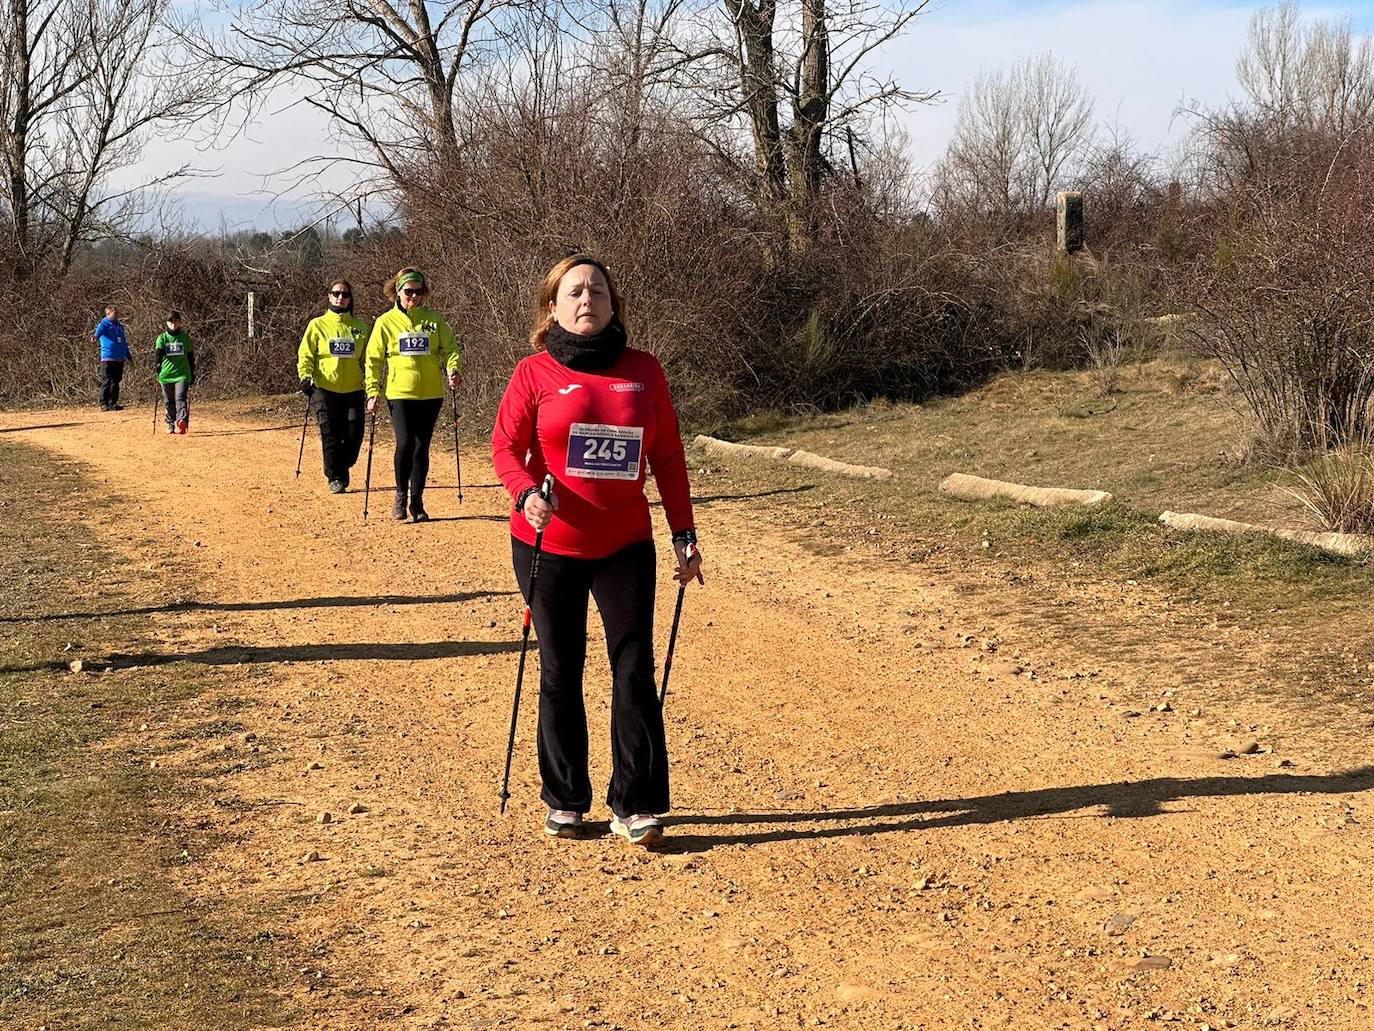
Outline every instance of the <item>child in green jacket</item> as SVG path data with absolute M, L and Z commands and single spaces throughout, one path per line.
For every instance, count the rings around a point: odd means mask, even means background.
M 186 434 L 189 423 L 189 388 L 195 384 L 195 361 L 192 341 L 183 328 L 181 313 L 174 310 L 169 313 L 166 322 L 166 331 L 157 338 L 154 345 L 155 357 L 159 364 L 158 380 L 164 395 L 166 433 Z

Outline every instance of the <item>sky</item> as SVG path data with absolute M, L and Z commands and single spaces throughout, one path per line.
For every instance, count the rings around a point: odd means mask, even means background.
M 959 96 L 970 87 L 979 72 L 1047 51 L 1074 68 L 1095 100 L 1098 121 L 1117 126 L 1144 148 L 1166 154 L 1184 130 L 1176 111 L 1185 100 L 1214 104 L 1234 92 L 1234 67 L 1252 15 L 1263 4 L 1217 0 L 938 0 L 874 60 L 875 71 L 890 73 L 909 90 L 940 90 L 943 102 L 916 106 L 896 117 L 918 166 L 928 166 L 938 160 L 953 129 Z M 148 161 L 189 160 L 207 173 L 183 185 L 175 197 L 186 219 L 204 228 L 282 228 L 298 224 L 310 203 L 303 193 L 274 197 L 286 187 L 286 178 L 271 174 L 308 153 L 332 153 L 326 127 L 317 115 L 284 95 L 238 138 L 222 149 L 195 149 L 188 142 L 160 147 Z M 1353 0 L 1345 5 L 1303 4 L 1308 17 L 1352 17 L 1357 31 L 1374 31 L 1374 0 Z M 335 179 L 346 182 L 349 173 L 340 168 Z

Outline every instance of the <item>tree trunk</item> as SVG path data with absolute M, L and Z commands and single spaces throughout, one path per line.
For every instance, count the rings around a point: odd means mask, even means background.
M 804 251 L 815 237 L 815 205 L 823 182 L 825 167 L 822 151 L 822 136 L 829 117 L 829 46 L 825 0 L 802 0 L 802 35 L 804 50 L 799 69 L 798 86 L 789 138 L 789 242 L 794 254 Z
M 742 47 L 739 69 L 743 99 L 750 120 L 755 151 L 759 199 L 766 215 L 775 218 L 783 215 L 784 225 L 788 199 L 787 169 L 778 108 L 777 88 L 774 78 L 774 47 L 773 38 L 776 9 L 775 0 L 761 0 L 756 8 L 750 0 L 726 0 Z
M 12 64 L 9 74 L 13 103 L 12 122 L 7 128 L 6 160 L 9 196 L 13 225 L 11 230 L 10 259 L 16 280 L 22 281 L 32 274 L 33 268 L 30 243 L 30 224 L 28 166 L 28 136 L 31 118 L 32 58 L 28 29 L 29 0 L 10 0 L 10 15 L 14 52 L 8 56 Z

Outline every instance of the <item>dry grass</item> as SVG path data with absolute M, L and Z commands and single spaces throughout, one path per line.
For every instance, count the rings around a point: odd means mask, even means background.
M 270 915 L 235 913 L 182 894 L 178 869 L 216 848 L 213 834 L 177 818 L 179 806 L 204 788 L 152 763 L 168 745 L 149 736 L 132 745 L 117 741 L 144 720 L 225 720 L 235 706 L 215 695 L 203 669 L 192 674 L 174 666 L 104 675 L 72 674 L 65 669 L 67 657 L 149 641 L 147 617 L 120 613 L 135 576 L 90 535 L 107 499 L 78 470 L 7 440 L 0 445 L 0 578 L 12 587 L 0 600 L 0 666 L 0 796 L 0 1027 L 226 1028 L 281 1026 L 295 1017 L 278 994 L 294 959 L 278 937 L 265 931 Z M 114 613 L 105 617 L 42 618 L 90 609 Z
M 1284 488 L 1311 513 L 1324 529 L 1346 533 L 1368 534 L 1374 531 L 1374 457 L 1365 446 L 1338 449 L 1315 458 L 1290 472 L 1294 483 Z
M 1250 595 L 1257 606 L 1306 598 L 1319 605 L 1342 597 L 1352 602 L 1374 585 L 1374 572 L 1363 565 L 1278 541 L 1233 539 L 1165 530 L 1155 520 L 1166 509 L 1307 529 L 1314 523 L 1309 509 L 1283 487 L 1283 471 L 1242 462 L 1246 426 L 1223 374 L 1176 356 L 1124 367 L 1117 395 L 1102 398 L 1090 373 L 1010 372 L 963 396 L 939 399 L 925 406 L 874 404 L 843 413 L 807 418 L 762 415 L 733 425 L 734 438 L 799 447 L 857 464 L 888 466 L 897 474 L 895 480 L 871 484 L 830 479 L 824 489 L 842 499 L 817 520 L 798 502 L 797 520 L 821 540 L 865 539 L 912 558 L 938 551 L 975 549 L 981 560 L 1000 558 L 1012 567 L 1035 564 L 1091 570 L 1097 577 L 1156 581 L 1174 591 L 1231 598 Z M 1109 490 L 1116 496 L 1112 506 L 1095 512 L 1050 511 L 954 501 L 938 493 L 938 482 L 955 471 L 1033 484 Z M 767 477 L 804 485 L 805 478 L 786 470 Z

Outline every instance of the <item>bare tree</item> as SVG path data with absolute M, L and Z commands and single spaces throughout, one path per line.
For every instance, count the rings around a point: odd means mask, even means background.
M 457 130 L 458 91 L 464 76 L 503 56 L 505 35 L 519 30 L 521 15 L 532 7 L 523 0 L 454 0 L 439 4 L 411 0 L 250 0 L 226 10 L 231 26 L 223 35 L 210 35 L 188 26 L 186 42 L 194 51 L 237 74 L 235 93 L 249 117 L 273 100 L 273 90 L 289 82 L 305 86 L 304 102 L 326 114 L 335 130 L 359 151 L 352 160 L 382 171 L 391 186 L 411 182 L 419 170 L 459 168 L 464 144 Z M 338 159 L 312 157 L 298 166 L 308 171 Z
M 3 200 L 8 213 L 11 262 L 17 279 L 26 278 L 51 258 L 55 275 L 66 275 L 82 242 L 125 234 L 136 228 L 151 190 L 188 174 L 187 167 L 170 168 L 116 190 L 109 185 L 114 174 L 136 164 L 152 134 L 178 131 L 204 113 L 215 97 L 205 72 L 181 66 L 169 52 L 165 22 L 170 0 L 12 0 L 2 48 L 7 57 L 0 79 L 0 114 L 7 187 Z
M 52 189 L 62 170 L 54 166 L 50 122 L 91 74 L 90 63 L 73 60 L 63 43 L 86 36 L 87 14 L 83 7 L 63 0 L 8 0 L 7 16 L 0 27 L 0 55 L 4 55 L 0 73 L 0 142 L 3 146 L 9 260 L 15 276 L 22 280 L 31 274 L 47 244 L 42 227 L 34 224 L 42 198 Z
M 1092 100 L 1074 70 L 1047 53 L 978 76 L 971 91 L 960 100 L 955 131 L 939 173 L 945 205 L 964 205 L 997 216 L 1025 215 L 1046 209 L 1058 190 L 1064 188 L 1092 151 L 1095 135 Z
M 1354 37 L 1351 19 L 1304 21 L 1298 3 L 1288 1 L 1259 11 L 1251 19 L 1246 50 L 1237 61 L 1237 80 L 1250 107 L 1286 127 L 1330 131 L 1342 134 L 1369 122 L 1374 113 L 1374 45 L 1368 36 Z
M 824 184 L 836 163 L 831 152 L 865 137 L 871 119 L 897 104 L 931 102 L 939 92 L 910 90 L 893 79 L 874 78 L 867 65 L 874 52 L 901 34 L 928 6 L 929 0 L 888 6 L 857 0 L 802 0 L 796 5 L 780 6 L 778 0 L 723 0 L 729 26 L 702 55 L 714 59 L 716 105 L 705 113 L 712 130 L 726 134 L 716 139 L 723 153 L 728 152 L 742 116 L 752 148 L 754 193 L 765 212 L 782 218 L 788 247 L 795 253 L 806 250 L 814 236 L 815 211 Z

